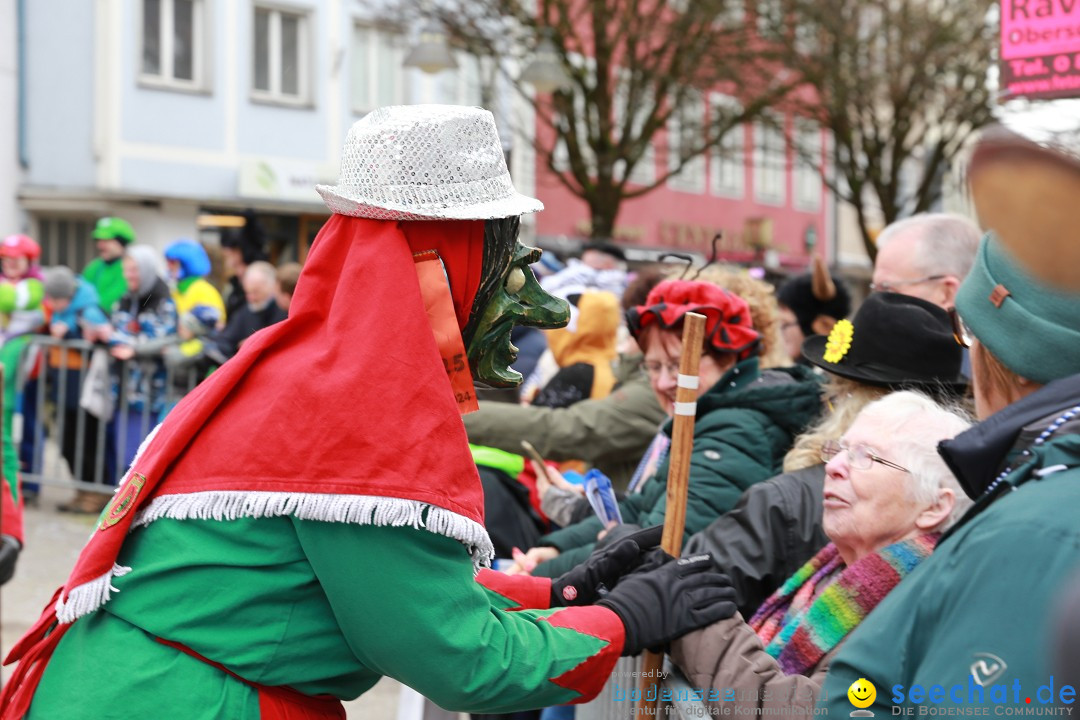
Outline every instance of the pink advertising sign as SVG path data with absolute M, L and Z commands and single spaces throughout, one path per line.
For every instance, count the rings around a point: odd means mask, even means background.
M 1001 85 L 1007 97 L 1049 98 L 1080 97 L 1080 0 L 1001 0 Z

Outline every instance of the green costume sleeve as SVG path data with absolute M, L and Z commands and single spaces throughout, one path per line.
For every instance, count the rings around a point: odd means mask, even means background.
M 367 667 L 405 683 L 448 710 L 496 713 L 586 700 L 601 689 L 622 649 L 622 625 L 615 614 L 601 607 L 505 611 L 492 604 L 489 592 L 474 580 L 471 562 L 460 542 L 419 529 L 362 527 L 347 524 L 296 521 L 298 537 L 352 651 Z
M 22 508 L 20 500 L 20 491 L 18 471 L 18 456 L 13 439 L 13 423 L 16 404 L 16 383 L 17 367 L 23 349 L 28 341 L 28 336 L 19 336 L 8 340 L 0 349 L 0 365 L 2 369 L 3 390 L 0 411 L 2 418 L 0 425 L 0 443 L 2 443 L 2 480 L 0 486 L 4 498 L 0 499 L 0 523 L 3 529 L 3 534 L 12 536 L 22 542 L 23 536 Z

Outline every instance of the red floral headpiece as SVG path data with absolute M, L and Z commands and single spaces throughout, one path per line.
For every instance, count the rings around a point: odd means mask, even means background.
M 628 328 L 635 339 L 640 339 L 641 333 L 654 322 L 664 329 L 677 329 L 687 311 L 706 316 L 705 346 L 721 352 L 736 353 L 741 360 L 756 351 L 761 336 L 753 327 L 749 307 L 742 298 L 712 283 L 700 281 L 668 280 L 660 283 L 650 292 L 644 305 L 633 307 L 627 313 Z

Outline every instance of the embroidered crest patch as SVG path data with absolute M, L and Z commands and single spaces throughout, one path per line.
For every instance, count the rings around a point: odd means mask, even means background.
M 146 481 L 145 476 L 133 472 L 128 481 L 112 500 L 104 512 L 98 530 L 104 530 L 118 523 L 132 508 L 138 495 Z

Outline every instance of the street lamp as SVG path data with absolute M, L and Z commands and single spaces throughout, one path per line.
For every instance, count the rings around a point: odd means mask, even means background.
M 521 81 L 529 83 L 540 93 L 550 93 L 569 85 L 570 80 L 564 69 L 555 45 L 550 36 L 546 36 L 538 44 L 532 60 L 524 69 L 520 77 Z
M 421 32 L 418 43 L 411 49 L 403 62 L 404 67 L 416 67 L 426 73 L 434 74 L 444 70 L 456 69 L 458 66 L 448 45 L 446 33 L 436 21 L 432 20 Z

